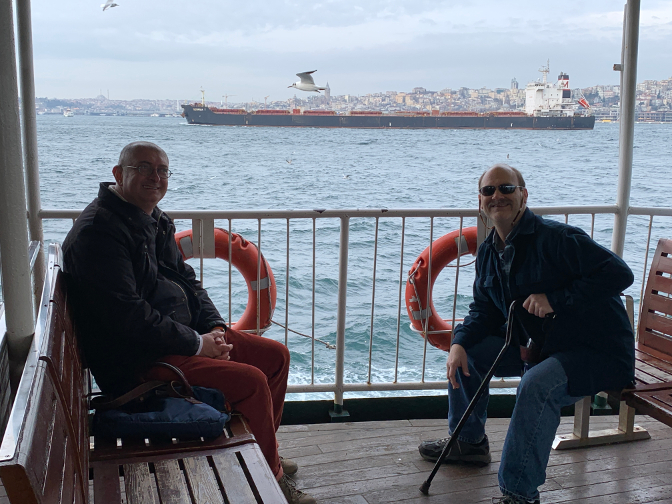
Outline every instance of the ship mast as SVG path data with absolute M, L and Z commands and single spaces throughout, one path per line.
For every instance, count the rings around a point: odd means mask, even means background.
M 546 67 L 542 66 L 539 70 L 543 75 L 543 79 L 542 81 L 544 84 L 547 83 L 547 76 L 550 70 L 550 59 L 548 59 Z

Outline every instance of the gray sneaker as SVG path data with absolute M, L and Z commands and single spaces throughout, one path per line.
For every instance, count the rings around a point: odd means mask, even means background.
M 477 444 L 472 444 L 456 440 L 446 457 L 444 458 L 443 463 L 452 463 L 459 462 L 470 463 L 482 466 L 489 464 L 491 461 L 491 456 L 489 450 L 489 442 L 486 434 L 483 441 Z M 433 462 L 437 462 L 450 437 L 441 439 L 429 441 L 423 441 L 419 446 L 419 452 L 423 459 Z
M 317 501 L 310 495 L 296 488 L 296 484 L 292 478 L 285 473 L 278 482 L 283 494 L 287 500 L 288 504 L 317 504 Z

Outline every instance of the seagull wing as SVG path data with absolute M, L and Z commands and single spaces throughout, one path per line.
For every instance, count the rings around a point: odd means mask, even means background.
M 295 74 L 300 78 L 301 82 L 302 83 L 315 85 L 314 84 L 313 76 L 309 75 L 317 71 L 315 70 L 311 71 L 305 72 Z

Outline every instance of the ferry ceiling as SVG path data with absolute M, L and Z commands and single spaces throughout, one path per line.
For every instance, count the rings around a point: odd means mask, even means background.
M 29 252 L 30 241 L 43 243 L 39 186 L 32 41 L 31 4 L 29 0 L 16 0 L 17 32 L 15 38 L 13 0 L 0 0 L 0 266 L 2 273 L 2 289 L 12 384 L 14 390 L 34 334 L 36 308 L 45 274 L 44 255 L 39 253 L 32 272 L 32 286 Z M 638 47 L 639 38 L 640 0 L 629 0 L 625 6 L 623 38 L 621 60 L 613 68 L 621 73 L 621 87 L 622 91 L 619 154 L 619 176 L 616 214 L 611 249 L 622 255 L 630 196 Z M 23 98 L 21 109 L 19 105 L 19 95 Z

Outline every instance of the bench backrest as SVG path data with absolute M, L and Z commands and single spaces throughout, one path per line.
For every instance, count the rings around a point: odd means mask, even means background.
M 657 247 L 642 300 L 638 328 L 639 345 L 648 347 L 668 355 L 672 355 L 672 240 L 661 239 Z
M 57 247 L 50 256 L 50 264 L 48 280 L 44 287 L 50 289 L 47 306 L 43 303 L 42 309 L 47 309 L 46 322 L 41 339 L 36 338 L 33 349 L 22 378 L 26 383 L 25 411 L 13 437 L 15 447 L 13 455 L 5 455 L 0 462 L 0 475 L 11 503 L 59 504 L 88 503 L 88 467 L 89 445 L 86 395 L 88 390 L 87 379 L 76 343 L 73 323 L 67 300 L 66 282 L 60 268 L 60 252 Z M 23 401 L 16 401 L 15 406 L 20 407 Z M 4 439 L 2 449 L 6 450 Z

